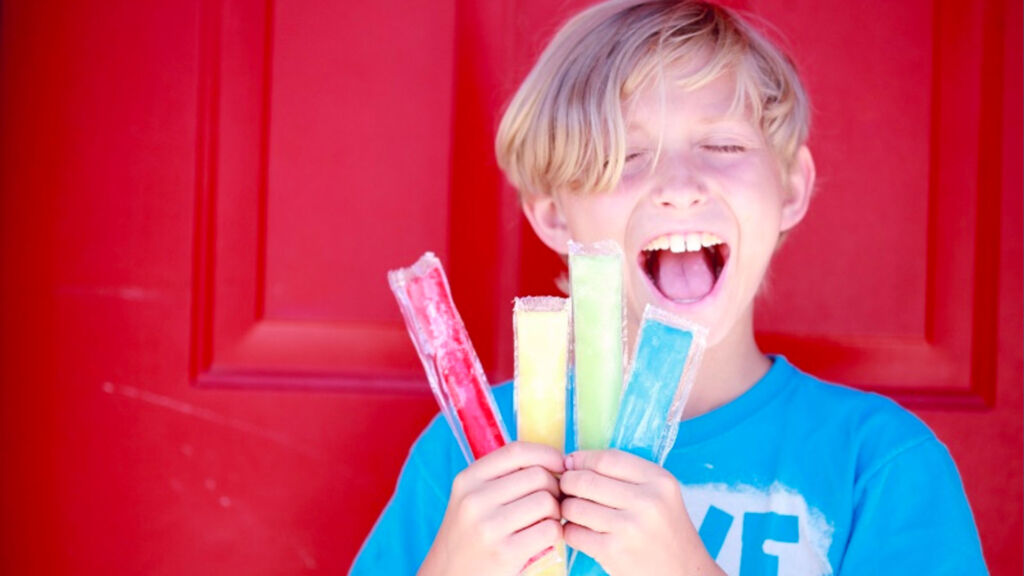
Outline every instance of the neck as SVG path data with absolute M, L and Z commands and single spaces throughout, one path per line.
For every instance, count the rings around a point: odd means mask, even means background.
M 753 313 L 752 305 L 736 323 L 724 339 L 706 350 L 683 414 L 683 420 L 699 416 L 728 403 L 743 394 L 765 375 L 771 366 L 771 362 L 760 350 L 755 342 L 753 328 Z

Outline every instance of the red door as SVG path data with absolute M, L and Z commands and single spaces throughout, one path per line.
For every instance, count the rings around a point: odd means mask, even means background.
M 431 249 L 442 257 L 481 358 L 495 381 L 511 375 L 510 306 L 513 295 L 552 293 L 559 263 L 532 238 L 493 163 L 491 144 L 498 111 L 553 28 L 573 7 L 547 2 L 244 2 L 237 0 L 70 2 L 14 0 L 1 5 L 0 119 L 0 455 L 0 572 L 7 574 L 268 574 L 344 572 L 388 495 L 409 444 L 435 410 L 383 274 Z M 816 112 L 813 141 L 821 182 L 810 216 L 780 254 L 758 319 L 762 344 L 820 375 L 894 395 L 924 418 L 950 447 L 961 469 L 993 574 L 1020 574 L 1022 357 L 1021 6 L 1016 2 L 843 4 L 754 0 L 738 4 L 776 24 L 807 77 Z

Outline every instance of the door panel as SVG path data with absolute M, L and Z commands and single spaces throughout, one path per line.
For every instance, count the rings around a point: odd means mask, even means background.
M 415 259 L 426 245 L 447 261 L 448 204 L 452 122 L 454 1 L 415 5 L 397 1 L 362 3 L 312 2 L 283 2 L 274 4 L 271 50 L 265 53 L 271 61 L 268 131 L 266 233 L 264 305 L 266 317 L 319 321 L 329 318 L 355 323 L 396 325 L 402 321 L 383 280 L 388 269 Z
M 787 351 L 804 366 L 820 374 L 900 396 L 911 404 L 956 401 L 966 406 L 989 403 L 994 395 L 994 355 L 990 349 L 972 353 L 972 342 L 994 340 L 995 324 L 993 312 L 978 309 L 996 283 L 995 266 L 979 266 L 975 259 L 980 245 L 991 246 L 1000 207 L 984 200 L 991 196 L 982 161 L 992 138 L 983 136 L 999 128 L 998 108 L 1000 77 L 982 75 L 982 59 L 994 57 L 992 47 L 981 40 L 997 24 L 981 3 L 954 7 L 921 2 L 878 14 L 853 6 L 831 7 L 827 18 L 808 3 L 806 12 L 765 6 L 761 13 L 787 30 L 797 54 L 807 54 L 805 66 L 820 122 L 813 142 L 823 180 L 810 217 L 780 254 L 759 320 L 766 346 Z
M 453 5 L 414 9 L 383 3 L 349 6 L 313 2 L 276 4 L 226 1 L 201 3 L 201 175 L 196 270 L 196 378 L 202 386 L 265 387 L 345 387 L 375 380 L 374 389 L 420 384 L 419 366 L 384 278 L 388 269 L 413 261 L 427 246 L 448 261 L 447 251 L 453 57 Z
M 436 409 L 383 275 L 432 249 L 445 261 L 457 302 L 492 381 L 512 376 L 510 301 L 516 295 L 553 294 L 562 263 L 534 238 L 493 162 L 493 131 L 504 103 L 560 21 L 585 3 L 448 1 L 440 3 L 209 0 L 186 2 L 3 2 L 0 86 L 0 427 L 5 473 L 0 481 L 0 572 L 15 574 L 278 574 L 344 571 L 388 496 L 408 446 Z M 923 1 L 873 5 L 753 0 L 730 3 L 774 22 L 804 72 L 815 108 L 812 142 L 820 180 L 810 213 L 777 256 L 757 317 L 760 343 L 819 375 L 894 396 L 924 418 L 950 448 L 962 472 L 993 574 L 1021 573 L 1021 228 L 1021 6 L 994 0 L 966 5 Z

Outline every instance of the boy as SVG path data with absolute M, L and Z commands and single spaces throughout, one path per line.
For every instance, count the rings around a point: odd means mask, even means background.
M 528 559 L 561 539 L 597 560 L 610 575 L 701 574 L 982 574 L 986 572 L 975 527 L 956 469 L 945 448 L 919 420 L 884 398 L 825 383 L 800 372 L 783 358 L 764 356 L 753 339 L 753 302 L 779 238 L 801 221 L 808 207 L 816 173 L 806 142 L 809 119 L 807 98 L 789 59 L 729 11 L 697 1 L 613 0 L 580 13 L 555 37 L 510 104 L 498 131 L 498 163 L 521 194 L 525 214 L 544 244 L 565 255 L 568 241 L 616 240 L 625 251 L 628 334 L 633 340 L 644 305 L 654 304 L 709 327 L 709 344 L 674 447 L 662 467 L 613 449 L 562 455 L 543 446 L 514 442 L 467 467 L 443 420 L 435 420 L 413 447 L 393 497 L 352 568 L 352 574 L 517 574 Z M 494 391 L 507 423 L 512 421 L 509 385 Z

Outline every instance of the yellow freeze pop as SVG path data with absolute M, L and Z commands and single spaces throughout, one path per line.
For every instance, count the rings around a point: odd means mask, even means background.
M 516 401 L 517 435 L 519 440 L 545 444 L 564 451 L 566 413 L 565 409 L 568 362 L 569 308 L 567 299 L 551 297 L 516 298 L 514 312 L 516 355 L 515 395 Z
M 515 363 L 514 390 L 518 440 L 544 444 L 563 451 L 565 443 L 566 399 L 568 369 L 569 301 L 563 298 L 549 297 L 516 298 L 514 309 Z M 564 543 L 560 543 L 555 549 L 533 558 L 521 574 L 530 576 L 564 576 L 566 572 L 566 552 Z

